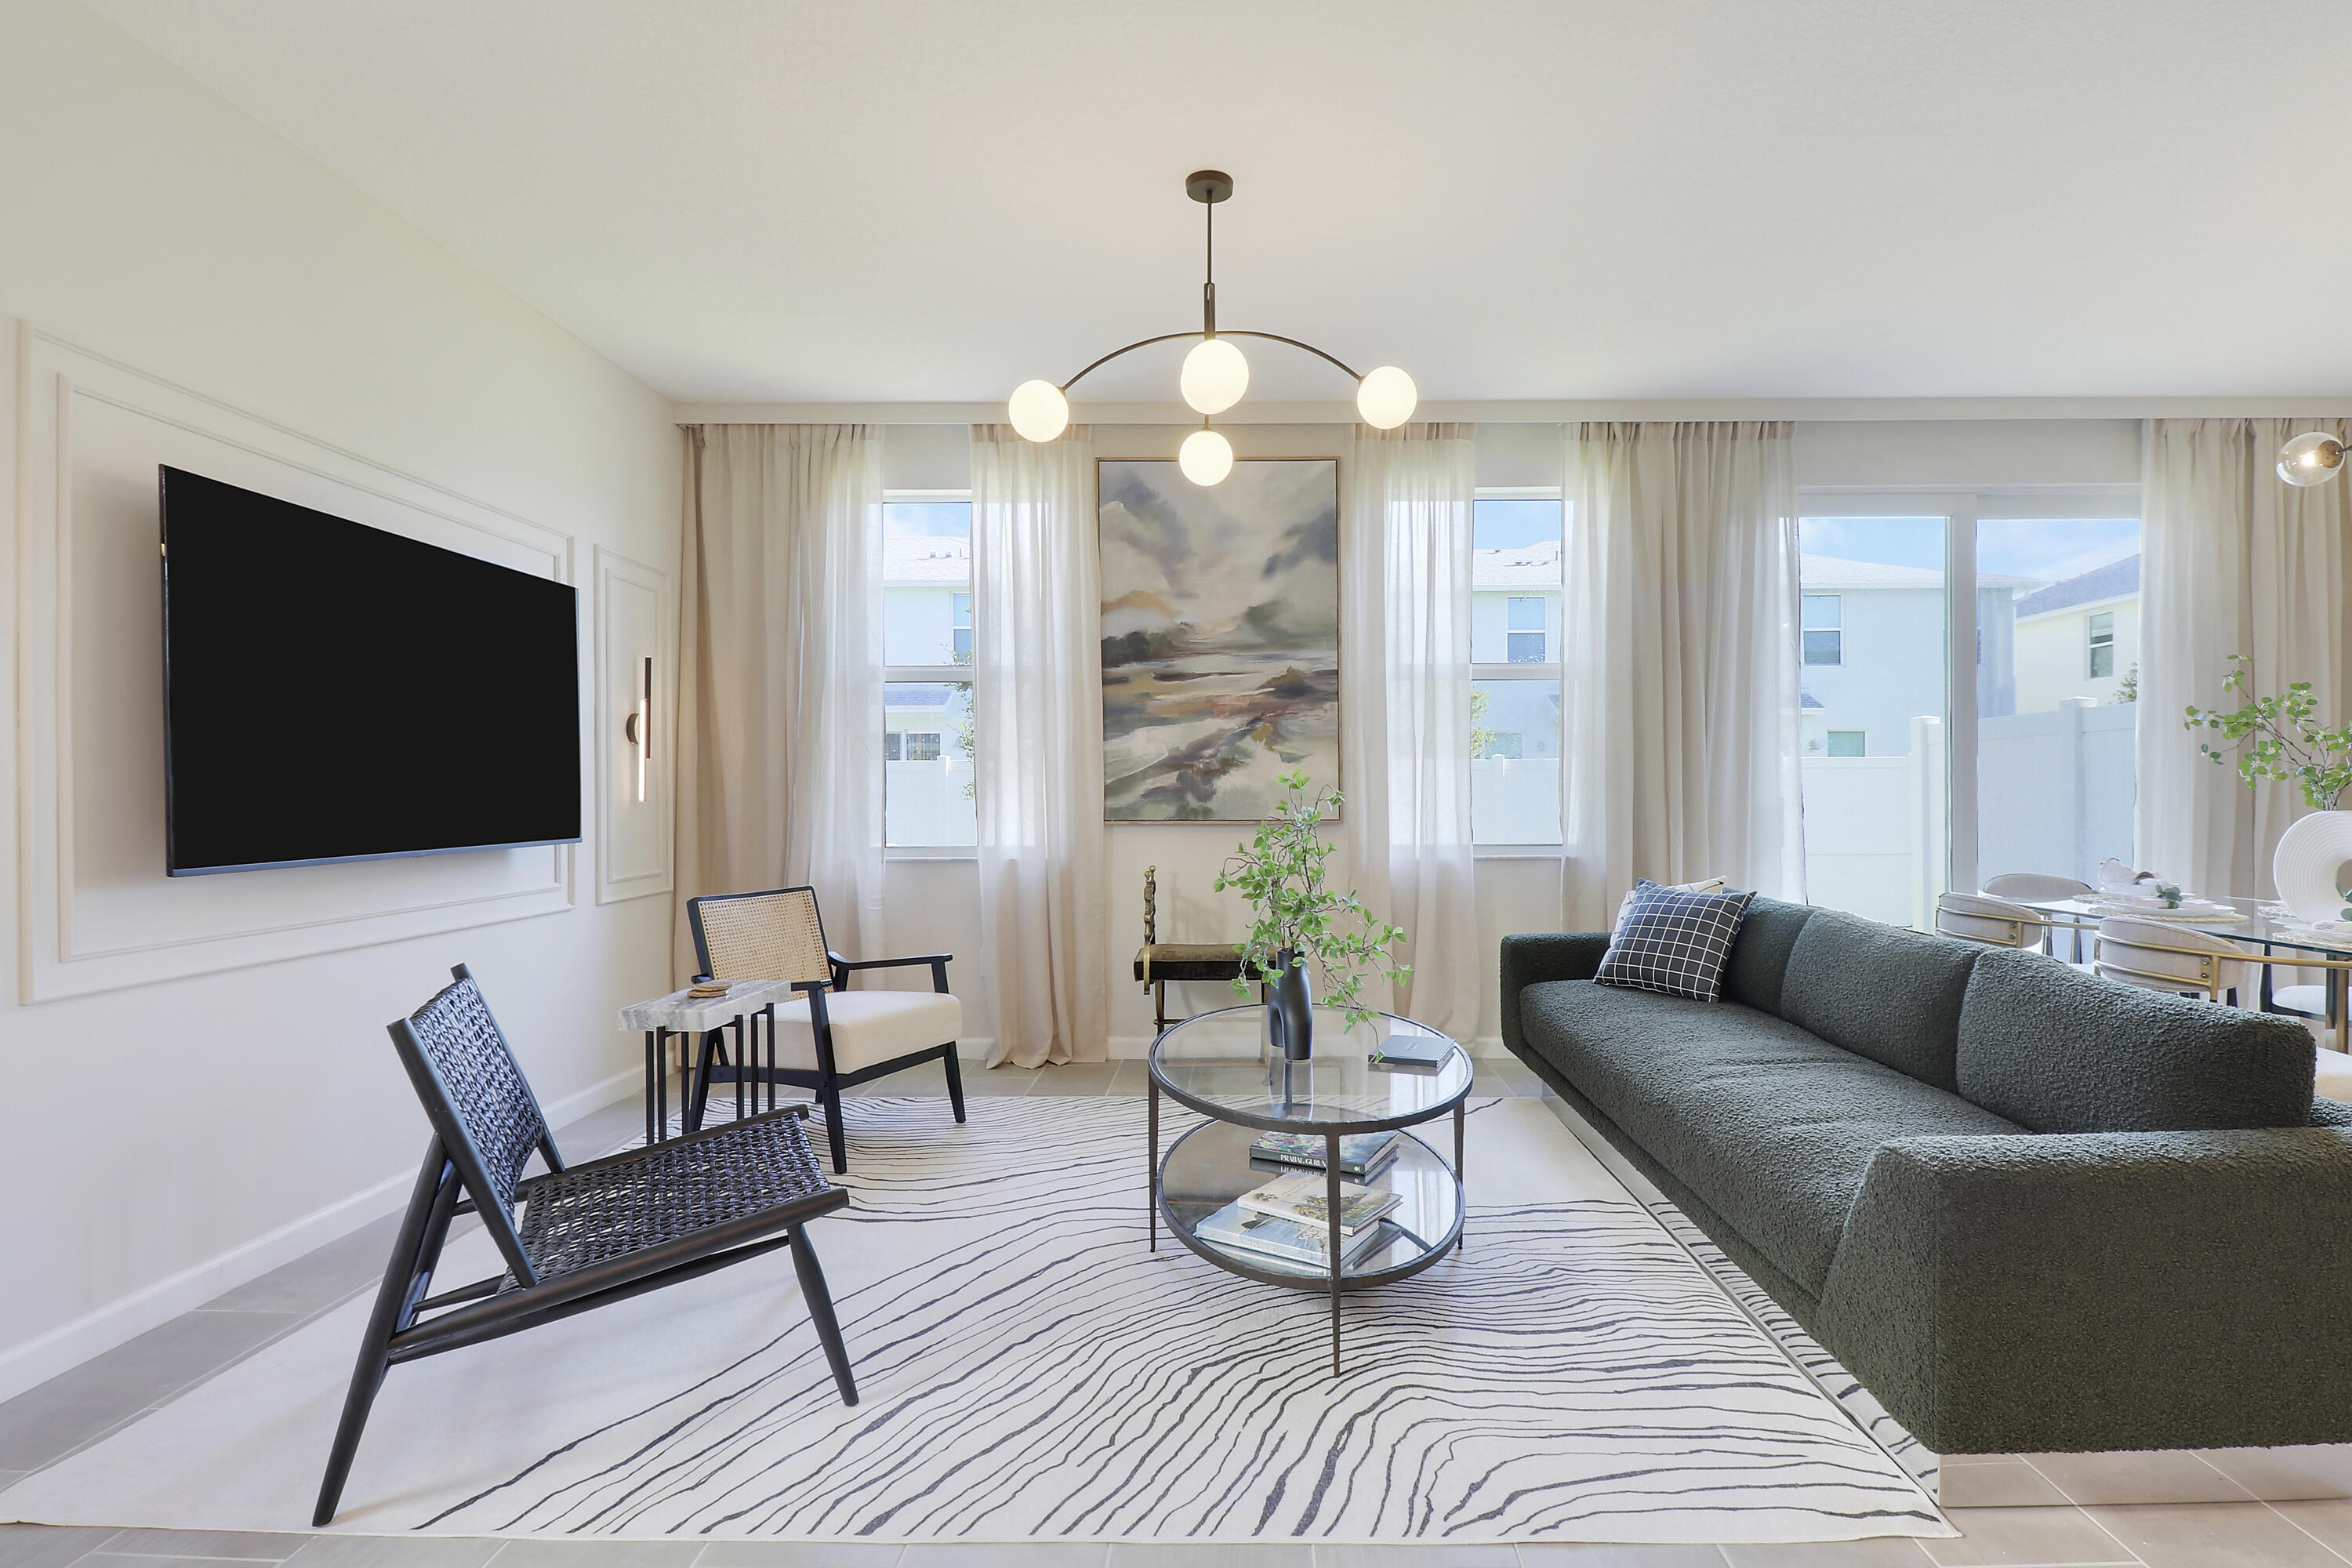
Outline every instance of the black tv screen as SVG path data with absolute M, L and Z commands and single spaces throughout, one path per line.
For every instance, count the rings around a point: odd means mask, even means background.
M 177 876 L 576 841 L 582 836 L 576 593 L 570 586 L 169 467 L 161 468 L 168 873 Z

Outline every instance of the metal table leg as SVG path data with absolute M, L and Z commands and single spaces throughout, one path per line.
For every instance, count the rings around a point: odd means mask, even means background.
M 1332 1334 L 1332 1368 L 1335 1377 L 1340 1373 L 1342 1253 L 1339 1155 L 1339 1135 L 1334 1131 L 1326 1133 L 1327 1210 Z
M 1148 1075 L 1147 1143 L 1148 1168 L 1147 1200 L 1149 1250 L 1156 1251 L 1159 1188 L 1158 1144 L 1159 1095 L 1156 1081 Z
M 1466 1236 L 1466 1189 L 1463 1184 L 1465 1113 L 1464 1104 L 1457 1101 L 1454 1110 L 1454 1173 L 1457 1184 L 1457 1199 L 1463 1206 L 1462 1227 L 1457 1233 L 1456 1256 L 1462 1252 Z
M 656 1088 L 660 1070 L 663 1053 L 658 1039 L 659 1030 L 647 1030 L 645 1035 L 646 1079 L 645 1090 L 646 1103 L 646 1142 L 649 1146 L 656 1142 Z
M 751 1069 L 751 1060 L 745 1048 L 746 1032 L 746 1019 L 741 1014 L 734 1019 L 736 1082 L 736 1117 L 739 1121 L 746 1116 L 745 1091 L 746 1079 Z M 753 1105 L 756 1109 L 756 1087 L 753 1091 Z

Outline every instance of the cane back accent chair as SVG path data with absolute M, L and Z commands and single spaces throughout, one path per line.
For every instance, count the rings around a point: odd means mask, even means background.
M 565 1165 L 508 1044 L 466 966 L 456 967 L 453 984 L 389 1030 L 434 1131 L 362 1344 L 312 1521 L 322 1528 L 335 1514 L 373 1400 L 390 1366 L 495 1339 L 789 1247 L 810 1314 L 844 1403 L 858 1403 L 852 1371 L 822 1271 L 803 1228 L 807 1221 L 846 1205 L 849 1194 L 828 1183 L 804 1134 L 805 1108 L 793 1108 L 577 1165 Z M 452 1219 L 476 1212 L 506 1264 L 501 1274 L 428 1295 Z M 543 1156 L 549 1173 L 527 1179 L 520 1173 L 534 1152 Z
M 774 1009 L 773 1067 L 729 1060 L 725 1038 L 715 1032 L 705 1037 L 685 1106 L 689 1127 L 699 1127 L 713 1082 L 771 1081 L 812 1089 L 824 1110 L 834 1171 L 846 1172 L 846 1144 L 841 1112 L 841 1090 L 932 1059 L 942 1062 L 954 1121 L 966 1121 L 956 1045 L 962 1023 L 961 1002 L 949 992 L 945 969 L 952 955 L 934 954 L 851 962 L 832 952 L 826 942 L 814 890 L 806 886 L 755 892 L 697 897 L 687 903 L 701 979 L 789 981 L 801 997 Z M 859 971 L 929 966 L 935 984 L 932 992 L 849 990 L 850 976 Z

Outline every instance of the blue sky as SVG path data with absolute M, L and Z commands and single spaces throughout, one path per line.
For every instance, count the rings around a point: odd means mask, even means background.
M 1477 500 L 1474 504 L 1474 548 L 1513 548 L 1559 536 L 1561 522 L 1561 502 L 1551 500 Z
M 2124 520 L 1981 521 L 1978 523 L 1978 571 L 2054 583 L 2136 553 L 2139 547 L 2139 521 Z M 1805 554 L 1940 569 L 1945 562 L 1945 521 L 1940 518 L 1803 519 L 1801 524 L 1801 547 Z
M 883 507 L 886 538 L 930 537 L 971 537 L 971 509 L 969 501 L 941 502 L 889 502 Z

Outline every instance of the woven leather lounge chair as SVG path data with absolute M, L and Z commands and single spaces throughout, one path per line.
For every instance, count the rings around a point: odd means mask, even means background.
M 476 983 L 460 964 L 450 985 L 389 1031 L 434 1131 L 363 1339 L 312 1522 L 323 1528 L 334 1516 L 373 1400 L 390 1366 L 513 1333 L 789 1247 L 806 1304 L 845 1405 L 858 1403 L 852 1371 L 823 1275 L 803 1228 L 807 1221 L 846 1205 L 849 1195 L 825 1180 L 804 1132 L 805 1107 L 791 1108 L 572 1167 L 560 1158 L 539 1106 Z M 452 1219 L 476 1212 L 507 1265 L 502 1274 L 428 1296 Z M 525 1180 L 520 1173 L 534 1151 L 544 1157 L 549 1173 Z
M 834 1171 L 846 1172 L 846 1152 L 840 1090 L 935 1058 L 942 1063 L 954 1121 L 966 1121 L 955 1043 L 962 1022 L 961 1002 L 948 991 L 946 968 L 952 955 L 937 954 L 851 962 L 828 950 L 814 889 L 804 886 L 763 891 L 697 897 L 687 904 L 700 979 L 789 981 L 802 996 L 775 1009 L 769 1066 L 730 1062 L 719 1034 L 706 1036 L 687 1099 L 688 1125 L 699 1126 L 711 1082 L 769 1081 L 811 1089 L 824 1109 Z M 930 992 L 847 989 L 854 972 L 929 966 L 935 984 Z

